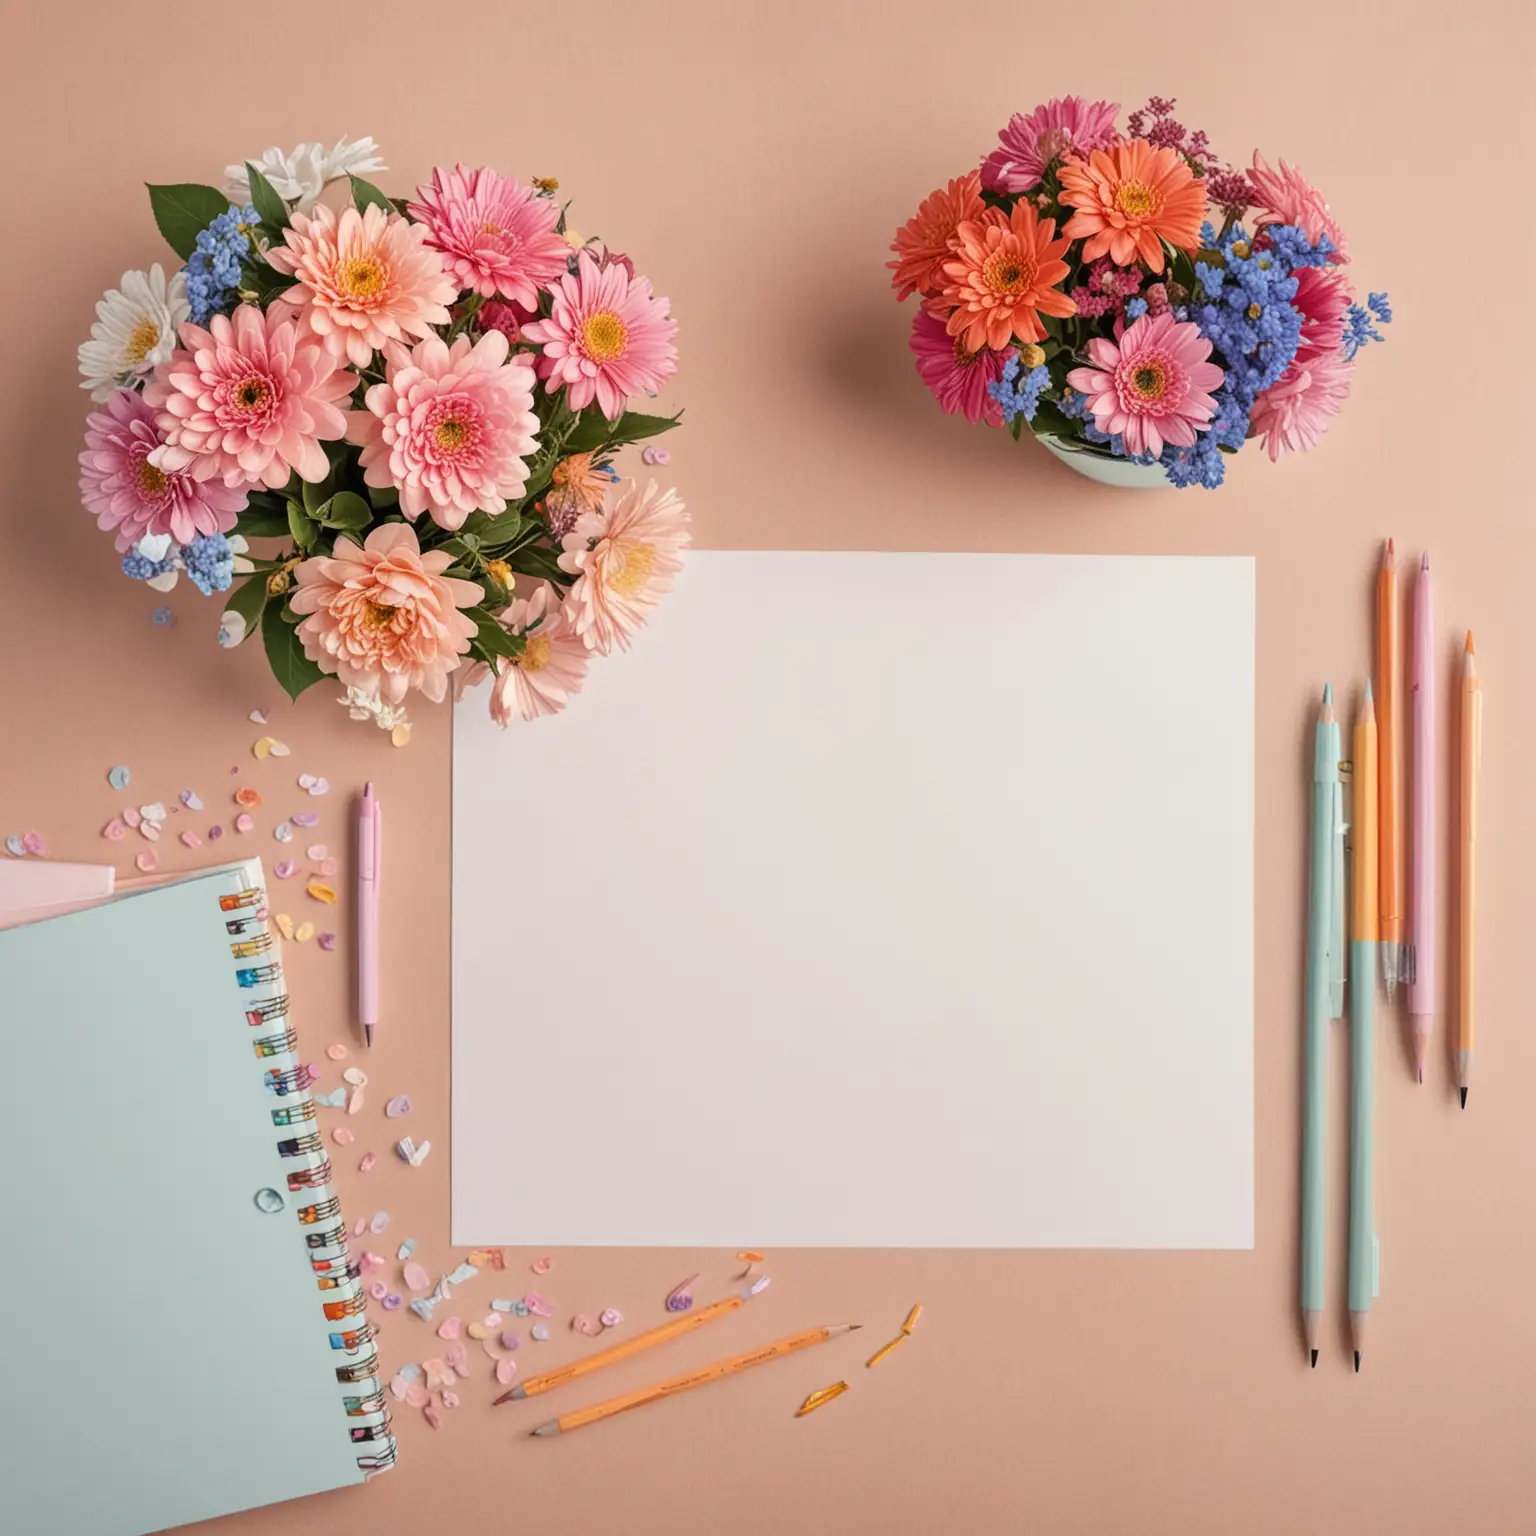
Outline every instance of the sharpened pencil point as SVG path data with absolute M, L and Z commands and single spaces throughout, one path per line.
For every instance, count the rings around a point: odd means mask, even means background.
M 1464 1110 L 1467 1102 L 1468 1088 L 1464 1086 L 1459 1089 L 1460 1099 L 1460 1107 Z
M 1331 704 L 1333 701 L 1333 692 L 1331 683 L 1325 683 L 1323 694 L 1323 704 Z
M 1356 1350 L 1353 1357 L 1354 1363 L 1354 1370 L 1357 1375 L 1359 1373 L 1361 1364 L 1361 1352 Z
M 1310 1360 L 1311 1368 L 1315 1369 L 1318 1361 L 1319 1351 L 1315 1349 L 1310 1350 Z
M 1466 636 L 1465 649 L 1465 654 L 1475 654 L 1475 650 L 1473 632 L 1469 629 Z
M 1423 1085 L 1424 1077 L 1423 1068 L 1420 1066 L 1417 1070 L 1417 1081 L 1419 1085 Z
M 1368 677 L 1365 682 L 1364 691 L 1364 697 L 1366 701 L 1374 701 L 1373 689 L 1371 680 Z
M 546 1437 L 555 1435 L 559 1433 L 559 1426 L 558 1421 L 550 1421 L 535 1428 L 529 1433 L 533 1436 Z
M 365 1046 L 371 1049 L 373 1042 L 373 1038 L 374 1026 L 370 1024 L 364 1024 L 365 1042 Z
M 1427 550 L 1422 554 L 1421 561 L 1421 572 L 1428 572 L 1430 569 L 1430 557 Z
M 1395 538 L 1389 537 L 1386 542 L 1386 553 L 1389 557 L 1395 555 Z

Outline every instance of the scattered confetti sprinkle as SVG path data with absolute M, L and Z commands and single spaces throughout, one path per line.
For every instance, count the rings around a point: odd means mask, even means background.
M 573 1330 L 587 1336 L 598 1336 L 603 1330 L 601 1322 L 589 1316 L 582 1314 L 578 1314 L 572 1318 L 571 1326 Z
M 515 1359 L 508 1357 L 498 1361 L 495 1368 L 495 1373 L 498 1384 L 504 1386 L 509 1385 L 517 1371 L 517 1363 Z
M 342 1074 L 343 1081 L 349 1084 L 362 1087 L 367 1086 L 369 1080 L 366 1071 L 359 1067 L 354 1066 L 344 1070 Z
M 397 1118 L 409 1114 L 412 1108 L 411 1099 L 406 1095 L 398 1095 L 386 1102 L 385 1111 L 386 1116 L 390 1118 Z
M 115 790 L 120 791 L 126 789 L 131 781 L 131 771 L 128 766 L 119 764 L 112 767 L 109 771 L 107 777 L 110 786 Z
M 413 1259 L 405 1263 L 403 1270 L 404 1284 L 413 1291 L 424 1292 L 432 1286 L 431 1276 L 420 1263 Z
M 534 1324 L 530 1331 L 532 1339 L 541 1342 L 547 1341 L 550 1336 L 550 1331 L 547 1325 L 543 1323 Z
M 346 1102 L 346 1090 L 342 1087 L 328 1092 L 313 1094 L 313 1099 L 316 1104 L 323 1107 L 336 1108 L 344 1107 Z
M 388 1293 L 388 1285 L 381 1281 L 376 1281 L 369 1286 L 369 1294 L 373 1300 L 382 1301 Z
M 421 1167 L 431 1150 L 431 1141 L 425 1141 L 418 1146 L 411 1137 L 404 1137 L 396 1145 L 397 1154 L 412 1167 Z
M 271 756 L 281 758 L 287 758 L 290 754 L 290 749 L 287 744 L 277 740 L 273 740 L 271 744 L 270 751 Z
M 493 1310 L 503 1313 L 511 1312 L 513 1305 L 513 1301 L 504 1299 L 497 1299 L 492 1301 L 491 1306 Z
M 274 914 L 273 921 L 284 939 L 291 941 L 294 937 L 294 927 L 291 917 L 285 913 Z
M 337 900 L 337 893 L 333 888 L 320 882 L 311 880 L 306 887 L 306 892 L 311 898 L 326 904 L 334 905 Z
M 371 1170 L 375 1165 L 377 1161 L 377 1154 L 373 1151 L 369 1151 L 364 1154 L 359 1163 L 359 1172 L 365 1173 Z
M 172 625 L 174 618 L 172 609 L 167 606 L 161 606 L 153 610 L 151 616 L 154 627 L 166 628 Z
M 427 1389 L 417 1380 L 411 1380 L 407 1388 L 406 1401 L 413 1407 L 425 1409 L 428 1401 Z
M 355 1223 L 352 1229 L 352 1236 L 359 1237 L 367 1228 L 367 1217 L 360 1216 Z
M 248 718 L 253 723 L 262 724 L 266 724 L 268 719 L 267 711 L 265 707 L 258 707 L 250 712 Z
M 243 785 L 235 790 L 233 798 L 236 804 L 246 808 L 254 808 L 262 805 L 262 798 L 259 792 L 253 786 Z
M 764 1256 L 756 1251 L 744 1250 L 736 1254 L 736 1258 L 747 1266 L 737 1278 L 744 1279 L 750 1276 L 752 1271 L 755 1266 L 764 1262 Z
M 135 829 L 140 826 L 142 819 L 139 809 L 132 807 L 125 807 L 121 814 L 121 818 L 129 829 Z
M 179 798 L 183 806 L 188 810 L 197 811 L 204 808 L 204 803 L 193 789 L 184 789 L 179 792 Z
M 450 1282 L 455 1285 L 462 1285 L 479 1273 L 479 1267 L 473 1263 L 465 1262 L 457 1266 L 446 1278 Z
M 306 851 L 306 857 L 315 862 L 323 860 L 327 855 L 327 845 L 317 843 L 309 845 Z
M 267 736 L 261 736 L 252 746 L 252 753 L 258 760 L 263 759 L 272 754 L 274 748 L 277 744 L 274 738 Z
M 318 872 L 323 876 L 329 878 L 335 876 L 339 869 L 339 862 L 334 856 L 327 856 L 319 861 Z
M 384 1299 L 382 1304 L 385 1310 L 393 1311 L 398 1309 L 403 1303 L 403 1297 L 397 1293 L 390 1293 Z
M 314 937 L 315 929 L 313 922 L 304 921 L 297 929 L 295 933 L 295 941 L 302 943 L 307 942 Z
M 409 722 L 404 722 L 393 727 L 390 734 L 392 745 L 397 748 L 402 748 L 408 745 L 411 739 L 412 728 Z
M 348 1115 L 355 1115 L 360 1112 L 365 1102 L 364 1091 L 363 1087 L 354 1087 L 348 1097 L 346 1107 Z
M 757 1279 L 749 1288 L 748 1295 L 754 1297 L 768 1289 L 772 1282 L 770 1277 L 764 1276 Z
M 332 932 L 321 932 L 317 937 L 317 944 L 320 949 L 327 952 L 333 951 L 336 943 L 336 935 Z
M 193 829 L 186 829 L 179 834 L 181 842 L 190 849 L 200 848 L 203 844 L 203 837 Z
M 234 820 L 235 831 L 242 833 L 249 833 L 254 827 L 254 819 L 247 813 L 241 812 Z
M 482 1341 L 490 1338 L 495 1330 L 487 1327 L 483 1322 L 471 1322 L 467 1327 L 466 1331 L 472 1339 Z
M 335 1126 L 330 1134 L 335 1144 L 344 1146 L 352 1144 L 354 1140 L 354 1134 L 347 1126 Z
M 479 1248 L 471 1251 L 468 1256 L 468 1263 L 481 1267 L 488 1266 L 498 1271 L 504 1270 L 505 1264 L 505 1258 L 502 1248 Z
M 442 1407 L 450 1410 L 458 1408 L 460 1404 L 460 1397 L 453 1391 L 445 1390 L 440 1395 Z
M 159 862 L 158 855 L 152 850 L 146 850 L 135 856 L 135 863 L 140 872 L 149 873 L 158 868 Z
M 607 1308 L 600 1315 L 600 1321 L 605 1328 L 614 1328 L 623 1323 L 623 1315 L 617 1309 Z
M 397 1374 L 389 1383 L 390 1392 L 398 1400 L 405 1400 L 410 1383 L 408 1378 L 401 1374 Z
M 459 1337 L 462 1326 L 461 1319 L 456 1316 L 449 1316 L 439 1327 L 437 1331 L 439 1337 L 447 1341 L 455 1340 Z
M 411 1259 L 415 1252 L 417 1245 L 417 1240 L 413 1238 L 406 1238 L 398 1245 L 396 1257 L 399 1262 L 403 1263 Z
M 290 823 L 286 821 L 277 825 L 273 830 L 273 838 L 281 843 L 291 842 L 293 836 L 293 829 Z
M 382 1269 L 386 1267 L 386 1261 L 382 1255 L 372 1251 L 365 1251 L 359 1266 L 359 1273 L 367 1273 L 377 1269 Z M 354 1230 L 354 1235 L 359 1235 L 365 1224 L 361 1219 Z
M 330 786 L 326 778 L 306 773 L 298 775 L 297 783 L 299 787 L 305 790 L 312 796 L 320 796 L 329 792 Z
M 541 1256 L 530 1263 L 530 1269 L 534 1274 L 541 1275 L 546 1274 L 553 1268 L 550 1256 Z
M 6 837 L 5 846 L 8 853 L 13 857 L 20 858 L 27 855 L 20 835 L 12 834 Z
M 219 825 L 213 825 L 208 830 L 207 837 L 210 842 L 215 841 L 222 837 L 223 833 L 223 828 Z
M 116 841 L 124 837 L 127 829 L 126 825 L 120 817 L 115 817 L 103 827 L 101 835 L 105 838 Z
M 328 1058 L 334 1061 L 344 1060 L 349 1054 L 348 1048 L 344 1044 L 337 1043 L 326 1047 L 326 1054 Z
M 827 1404 L 850 1389 L 845 1381 L 839 1381 L 809 1394 L 796 1412 L 796 1417 L 802 1417 Z
M 515 1332 L 509 1330 L 501 1333 L 499 1339 L 502 1348 L 512 1351 L 518 1350 L 520 1344 L 520 1336 Z
M 317 825 L 319 818 L 316 812 L 297 812 L 290 817 L 290 821 L 296 826 L 306 828 L 311 828 Z
M 665 1300 L 666 1311 L 678 1313 L 690 1310 L 695 1303 L 691 1288 L 700 1276 L 695 1272 L 669 1292 Z
M 424 1321 L 430 1322 L 435 1304 L 433 1298 L 423 1297 L 413 1298 L 409 1305 L 412 1312 Z
M 387 1228 L 390 1218 L 388 1211 L 382 1209 L 374 1215 L 369 1223 L 369 1230 L 375 1234 L 381 1233 Z
M 523 1301 L 528 1313 L 547 1318 L 554 1316 L 553 1311 L 546 1300 L 538 1292 L 529 1292 L 524 1296 Z
M 296 873 L 297 865 L 293 860 L 277 860 L 273 867 L 273 874 L 280 879 L 289 879 Z

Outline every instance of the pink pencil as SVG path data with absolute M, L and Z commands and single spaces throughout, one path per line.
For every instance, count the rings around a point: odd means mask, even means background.
M 359 1019 L 363 1027 L 366 1045 L 371 1047 L 375 1029 L 379 1021 L 378 982 L 379 938 L 379 897 L 382 845 L 382 813 L 373 786 L 369 781 L 359 805 L 358 820 L 356 940 L 357 950 L 357 990 Z
M 1412 715 L 1412 818 L 1410 947 L 1405 966 L 1409 979 L 1408 1008 L 1418 1082 L 1422 1083 L 1434 1024 L 1438 987 L 1438 941 L 1435 890 L 1435 839 L 1436 756 L 1435 741 L 1435 636 L 1429 554 L 1424 553 L 1413 596 L 1413 643 L 1410 672 Z

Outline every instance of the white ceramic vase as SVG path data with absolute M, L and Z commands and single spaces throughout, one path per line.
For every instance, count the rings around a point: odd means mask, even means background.
M 1079 474 L 1104 485 L 1129 489 L 1167 489 L 1171 486 L 1164 469 L 1160 464 L 1138 464 L 1123 458 L 1117 458 L 1075 446 L 1053 436 L 1041 436 L 1037 440 L 1059 461 Z

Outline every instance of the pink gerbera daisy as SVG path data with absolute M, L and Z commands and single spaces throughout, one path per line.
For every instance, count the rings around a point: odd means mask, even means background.
M 671 341 L 678 327 L 668 314 L 668 299 L 654 297 L 649 280 L 632 276 L 619 263 L 601 267 L 588 253 L 581 254 L 576 273 L 563 276 L 554 291 L 551 317 L 524 325 L 522 338 L 544 345 L 538 371 L 552 389 L 565 385 L 569 407 L 578 411 L 595 399 L 606 418 L 617 419 L 630 396 L 655 393 L 676 368 L 676 350 Z
M 633 481 L 626 483 L 616 503 L 606 511 L 583 515 L 564 539 L 559 567 L 577 578 L 566 598 L 576 632 L 588 647 L 607 655 L 615 646 L 625 650 L 681 568 L 681 551 L 690 541 L 687 512 L 673 490 L 659 491 L 654 481 L 641 491 Z
M 981 184 L 990 190 L 1013 193 L 1025 191 L 1039 184 L 1050 161 L 1071 154 L 1084 157 L 1092 150 L 1109 148 L 1120 140 L 1114 121 L 1120 105 L 1101 101 L 1090 105 L 1077 95 L 1048 101 L 1027 114 L 1014 114 L 999 135 L 999 147 L 986 158 L 981 167 Z
M 477 623 L 458 610 L 479 604 L 483 595 L 478 584 L 444 575 L 454 556 L 444 551 L 421 552 L 414 528 L 396 521 L 375 527 L 361 547 L 348 536 L 337 537 L 331 556 L 307 559 L 295 568 L 296 587 L 290 600 L 294 611 L 304 616 L 296 632 L 310 661 L 370 698 L 398 705 L 413 687 L 435 703 L 444 697 L 448 678 L 468 652 Z
M 1350 387 L 1353 366 L 1339 350 L 1293 362 L 1278 382 L 1257 396 L 1250 418 L 1250 426 L 1274 462 L 1283 451 L 1304 452 L 1315 446 L 1341 408 Z
M 560 712 L 583 685 L 592 652 L 575 632 L 565 605 L 551 602 L 551 590 L 546 583 L 529 599 L 515 599 L 502 621 L 513 634 L 527 636 L 522 654 L 506 663 L 493 684 L 490 701 L 491 717 L 505 729 L 516 714 L 526 721 Z
M 1008 354 L 986 347 L 969 351 L 964 337 L 950 337 L 945 321 L 920 310 L 915 316 L 909 343 L 919 373 L 942 407 L 951 414 L 961 414 L 969 421 L 985 420 L 991 426 L 1001 426 L 1003 419 L 1000 404 L 989 395 L 987 386 L 1001 378 Z
M 1342 346 L 1347 312 L 1352 295 L 1347 279 L 1338 268 L 1301 267 L 1294 271 L 1298 291 L 1292 301 L 1302 318 L 1301 336 L 1295 360 L 1304 363 L 1319 355 L 1338 352 Z
M 372 203 L 363 212 L 348 207 L 339 214 L 319 203 L 308 213 L 294 211 L 282 245 L 269 248 L 266 259 L 275 270 L 296 276 L 299 282 L 283 293 L 281 302 L 296 310 L 303 326 L 320 339 L 334 356 L 363 369 L 386 341 L 430 335 L 433 326 L 450 321 L 448 308 L 459 292 L 446 272 L 439 254 L 425 245 L 426 229 Z
M 1320 192 L 1310 184 L 1296 167 L 1282 160 L 1278 170 L 1271 168 L 1256 150 L 1247 178 L 1252 190 L 1252 204 L 1258 211 L 1254 217 L 1255 227 L 1281 223 L 1300 227 L 1314 243 L 1320 235 L 1327 235 L 1334 248 L 1330 261 L 1336 264 L 1347 264 L 1349 259 L 1342 230 L 1332 217 L 1327 203 Z
M 509 358 L 507 336 L 493 329 L 474 342 L 462 335 L 450 346 L 434 335 L 409 350 L 394 342 L 385 348 L 386 380 L 367 389 L 365 410 L 349 412 L 346 438 L 362 447 L 360 462 L 367 485 L 398 488 L 402 510 L 412 519 L 427 511 L 442 528 L 457 529 L 473 510 L 498 514 L 523 493 L 528 471 L 526 459 L 538 449 L 538 420 L 533 411 L 534 370 L 520 357 Z
M 427 227 L 428 243 L 441 252 L 458 285 L 489 298 L 513 299 L 529 309 L 538 308 L 538 293 L 566 272 L 570 248 L 556 229 L 560 214 L 558 203 L 488 168 L 470 170 L 460 164 L 452 171 L 434 169 L 431 182 L 418 188 L 418 200 L 408 205 L 409 216 Z
M 179 329 L 183 346 L 158 368 L 143 393 L 168 444 L 159 463 L 166 470 L 188 469 L 200 482 L 218 477 L 231 487 L 258 482 L 278 489 L 295 469 L 302 479 L 317 483 L 326 477 L 330 467 L 321 443 L 342 438 L 347 418 L 340 407 L 358 382 L 317 340 L 299 333 L 296 322 L 243 303 L 230 316 L 214 315 L 206 330 L 187 321 Z
M 86 450 L 79 455 L 81 497 L 103 530 L 115 530 L 116 549 L 126 552 L 146 536 L 166 535 L 183 546 L 201 535 L 230 531 L 247 499 L 246 490 L 227 487 L 219 480 L 197 481 L 187 470 L 167 471 L 157 464 L 164 441 L 155 423 L 155 412 L 136 391 L 119 388 L 107 397 L 104 408 L 87 416 Z
M 1211 392 L 1221 385 L 1225 371 L 1208 360 L 1212 347 L 1194 322 L 1178 322 L 1171 313 L 1140 317 L 1127 328 L 1118 343 L 1103 337 L 1090 338 L 1086 349 L 1093 366 L 1069 371 L 1066 382 L 1086 395 L 1098 430 L 1122 435 L 1129 454 L 1159 456 L 1165 443 L 1186 447 L 1195 443 L 1197 429 L 1209 423 L 1216 407 Z

